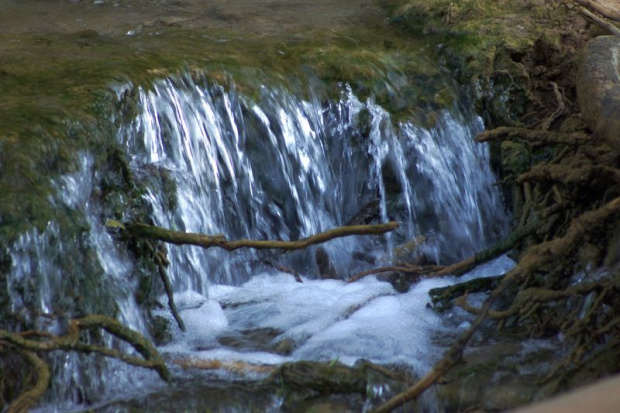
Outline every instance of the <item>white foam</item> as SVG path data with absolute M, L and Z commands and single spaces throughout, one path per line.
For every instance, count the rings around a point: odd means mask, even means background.
M 199 308 L 181 311 L 187 327 L 187 333 L 179 335 L 176 345 L 167 347 L 168 351 L 188 352 L 194 358 L 262 364 L 277 364 L 292 360 L 337 360 L 350 365 L 361 359 L 367 359 L 376 363 L 407 365 L 417 372 L 427 371 L 440 357 L 443 349 L 438 348 L 433 338 L 437 333 L 446 332 L 448 328 L 442 317 L 426 306 L 430 301 L 428 294 L 429 289 L 441 287 L 479 277 L 501 275 L 514 266 L 514 262 L 506 257 L 501 257 L 475 269 L 461 278 L 449 277 L 423 280 L 413 285 L 410 291 L 404 294 L 397 293 L 390 284 L 370 276 L 351 284 L 337 280 L 307 280 L 299 284 L 289 273 L 258 274 L 244 284 L 237 287 L 214 285 L 210 287 L 210 298 Z M 289 339 L 295 343 L 293 353 L 288 357 L 249 348 L 229 348 L 217 343 L 218 335 L 240 334 L 252 329 L 272 329 L 279 333 L 271 343 L 273 347 L 282 340 Z M 185 299 L 203 297 L 194 293 L 186 293 Z
M 219 302 L 212 300 L 206 300 L 200 307 L 188 309 L 180 312 L 180 316 L 183 318 L 190 341 L 191 340 L 202 340 L 211 341 L 219 333 L 226 330 L 229 326 L 228 320 Z

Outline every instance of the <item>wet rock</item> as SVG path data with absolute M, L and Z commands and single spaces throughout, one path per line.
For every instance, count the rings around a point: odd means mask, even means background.
M 296 344 L 294 340 L 290 338 L 287 338 L 280 341 L 274 346 L 272 350 L 277 354 L 284 355 L 289 355 L 292 353 L 296 346 Z
M 256 329 L 242 331 L 236 334 L 223 335 L 218 338 L 218 342 L 222 345 L 244 351 L 255 351 L 274 352 L 280 354 L 282 354 L 279 347 L 282 342 L 278 342 L 275 346 L 272 342 L 273 339 L 282 333 L 282 331 L 271 328 L 258 328 Z
M 596 38 L 587 44 L 582 53 L 576 83 L 578 98 L 583 118 L 591 129 L 597 134 L 599 138 L 613 148 L 618 149 L 620 144 L 620 38 L 613 36 L 602 36 Z
M 170 322 L 165 318 L 161 316 L 153 316 L 148 325 L 149 332 L 153 340 L 156 345 L 164 345 L 169 344 L 172 340 L 172 335 L 169 328 Z
M 538 383 L 552 364 L 558 361 L 558 350 L 549 342 L 527 341 L 520 343 L 508 341 L 487 344 L 467 351 L 464 357 L 464 362 L 452 369 L 445 377 L 442 384 L 438 386 L 438 398 L 445 411 L 464 411 L 474 407 L 486 411 L 503 411 L 520 406 L 537 398 L 549 397 L 552 389 L 541 389 Z
M 288 363 L 281 366 L 272 376 L 283 385 L 291 388 L 303 390 L 312 390 L 320 394 L 343 393 L 356 393 L 365 394 L 367 383 L 366 374 L 360 370 L 348 367 L 338 362 L 328 363 L 323 363 L 307 361 L 300 361 L 302 362 Z
M 333 265 L 329 255 L 323 247 L 318 247 L 315 252 L 315 258 L 317 266 L 319 271 L 319 275 L 321 279 L 337 279 L 339 278 L 334 266 Z

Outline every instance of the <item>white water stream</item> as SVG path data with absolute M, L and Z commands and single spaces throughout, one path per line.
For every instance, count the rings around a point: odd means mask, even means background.
M 148 188 L 144 196 L 150 204 L 155 224 L 166 228 L 210 234 L 223 234 L 230 239 L 296 239 L 345 224 L 372 200 L 379 203 L 378 221 L 395 220 L 403 223 L 397 233 L 383 237 L 348 237 L 323 244 L 342 278 L 370 265 L 352 258 L 359 251 L 378 260 L 376 266 L 389 261 L 389 253 L 396 245 L 422 235 L 427 238 L 421 249 L 427 260 L 445 263 L 469 256 L 497 239 L 507 225 L 498 192 L 494 189 L 487 146 L 474 144 L 474 135 L 482 129 L 480 119 L 455 107 L 437 111 L 433 127 L 421 127 L 413 120 L 395 123 L 388 112 L 370 100 L 363 102 L 345 85 L 338 100 L 330 102 L 316 90 L 303 100 L 278 87 L 262 87 L 257 97 L 249 98 L 231 88 L 185 77 L 157 81 L 150 90 L 139 90 L 139 116 L 117 134 L 130 157 L 133 172 Z M 170 356 L 270 364 L 294 360 L 338 360 L 349 365 L 362 358 L 378 363 L 406 365 L 423 374 L 442 352 L 432 344 L 432 335 L 443 328 L 441 318 L 426 307 L 428 290 L 457 281 L 452 278 L 422 281 L 401 295 L 389 284 L 372 276 L 350 285 L 338 280 L 318 280 L 313 249 L 283 255 L 276 253 L 259 254 L 250 250 L 231 253 L 220 250 L 169 246 L 169 274 L 187 331 L 179 332 L 167 309 L 157 313 L 171 321 L 173 341 L 159 350 Z M 147 335 L 145 315 L 132 297 L 137 285 L 131 279 L 133 263 L 105 230 L 98 206 L 91 203 L 95 176 L 91 155 L 84 153 L 80 170 L 59 181 L 57 202 L 84 213 L 88 243 L 95 250 L 106 277 L 115 290 L 123 323 Z M 79 386 L 86 381 L 106 395 L 99 402 L 125 396 L 127 387 L 152 386 L 158 379 L 151 373 L 113 363 L 101 377 L 86 380 L 77 373 L 77 356 L 57 367 L 65 381 L 55 384 L 53 406 L 42 410 L 66 410 L 82 404 Z M 37 234 L 24 235 L 12 250 L 14 282 L 32 271 L 32 261 L 51 266 L 49 256 L 63 253 L 57 250 L 45 252 L 46 239 L 59 231 L 53 222 L 41 239 Z M 40 306 L 44 313 L 56 295 L 61 294 L 59 270 L 41 269 Z M 477 270 L 467 277 L 500 275 L 514 264 L 504 257 Z M 260 264 L 266 257 L 299 271 L 304 282 Z M 230 344 L 260 329 L 273 331 L 267 343 Z M 291 342 L 290 351 L 277 353 L 273 349 L 283 342 Z

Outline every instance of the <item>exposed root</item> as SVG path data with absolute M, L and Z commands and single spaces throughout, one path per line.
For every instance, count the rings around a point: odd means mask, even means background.
M 357 281 L 365 276 L 389 272 L 395 272 L 407 274 L 411 274 L 413 276 L 431 275 L 438 270 L 442 268 L 437 266 L 386 266 L 368 270 L 355 274 L 348 279 L 346 283 L 351 283 Z
M 552 290 L 540 288 L 531 288 L 519 291 L 516 296 L 511 306 L 507 310 L 499 311 L 490 310 L 487 316 L 492 319 L 498 320 L 516 316 L 527 317 L 533 308 L 540 303 L 548 303 L 555 302 L 572 298 L 578 295 L 585 295 L 593 291 L 600 289 L 604 291 L 608 291 L 609 280 L 605 280 L 598 282 L 578 285 L 564 290 Z M 481 310 L 468 304 L 467 299 L 467 293 L 455 299 L 454 303 L 462 308 L 469 313 L 477 315 Z M 594 304 L 593 309 L 598 308 L 598 305 Z M 618 283 L 618 279 L 614 282 Z
M 534 167 L 529 171 L 518 177 L 516 181 L 519 184 L 535 181 L 560 182 L 567 184 L 581 186 L 590 186 L 598 178 L 604 179 L 605 181 L 620 184 L 620 170 L 606 166 L 590 165 L 577 166 L 569 165 L 549 165 L 541 164 Z
M 566 109 L 564 102 L 564 98 L 558 87 L 557 83 L 553 82 L 550 82 L 551 86 L 552 86 L 557 103 L 557 109 L 547 118 L 542 122 L 541 127 L 542 131 L 548 131 L 552 123 L 562 115 L 565 113 Z
M 79 319 L 70 320 L 66 334 L 59 336 L 48 334 L 35 334 L 31 331 L 27 334 L 15 333 L 0 329 L 0 344 L 4 347 L 12 347 L 21 352 L 34 367 L 38 378 L 34 388 L 23 393 L 12 404 L 8 411 L 25 411 L 29 406 L 33 406 L 43 394 L 49 382 L 49 369 L 44 361 L 32 352 L 46 352 L 58 350 L 88 353 L 97 353 L 107 357 L 115 358 L 129 364 L 155 370 L 163 380 L 168 381 L 171 376 L 163 360 L 151 342 L 138 333 L 124 326 L 116 320 L 110 317 L 99 315 L 90 315 Z M 83 331 L 99 328 L 130 344 L 143 358 L 126 354 L 118 350 L 82 341 Z
M 620 22 L 620 6 L 617 5 L 614 9 L 610 6 L 602 4 L 592 0 L 572 0 L 581 5 L 599 13 L 604 16 L 610 19 Z
M 47 389 L 50 382 L 50 372 L 48 364 L 37 356 L 34 352 L 28 351 L 22 351 L 21 354 L 29 363 L 33 368 L 32 374 L 36 375 L 35 385 L 31 388 L 22 392 L 11 404 L 6 413 L 17 413 L 26 412 L 36 405 Z
M 598 16 L 583 7 L 579 7 L 579 12 L 585 17 L 589 20 L 600 27 L 606 30 L 610 33 L 616 36 L 620 36 L 620 29 L 612 23 L 606 19 Z
M 476 141 L 481 142 L 501 141 L 505 140 L 522 141 L 527 142 L 535 146 L 546 145 L 562 145 L 579 146 L 592 141 L 592 137 L 585 133 L 581 132 L 564 133 L 560 132 L 537 129 L 529 129 L 518 127 L 501 127 L 481 132 L 476 138 Z M 561 106 L 561 112 L 565 108 Z
M 392 398 L 377 408 L 374 412 L 389 412 L 407 402 L 415 399 L 423 392 L 431 386 L 461 359 L 463 351 L 470 339 L 487 317 L 492 314 L 497 318 L 504 318 L 522 312 L 527 315 L 535 311 L 537 303 L 548 302 L 563 299 L 576 293 L 591 291 L 596 288 L 600 288 L 600 284 L 592 284 L 579 286 L 562 291 L 556 291 L 540 289 L 532 289 L 517 297 L 513 306 L 503 314 L 496 312 L 490 313 L 491 306 L 510 286 L 524 282 L 540 268 L 550 262 L 558 262 L 568 255 L 573 253 L 581 239 L 594 232 L 620 212 L 620 196 L 596 210 L 584 213 L 573 221 L 566 233 L 563 237 L 542 243 L 527 250 L 515 268 L 506 274 L 499 286 L 494 289 L 477 313 L 476 317 L 471 326 L 453 345 L 431 371 L 413 386 Z

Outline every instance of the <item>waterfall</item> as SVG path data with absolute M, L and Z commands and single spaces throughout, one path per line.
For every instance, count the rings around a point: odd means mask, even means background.
M 157 81 L 150 90 L 139 89 L 140 114 L 129 127 L 121 131 L 119 138 L 131 156 L 133 169 L 146 178 L 156 175 L 172 182 L 172 193 L 164 191 L 162 179 L 152 180 L 146 197 L 151 204 L 156 225 L 191 232 L 226 235 L 230 239 L 296 239 L 345 224 L 365 205 L 378 200 L 381 220 L 396 219 L 404 224 L 392 242 L 405 242 L 424 234 L 427 256 L 443 264 L 470 255 L 497 238 L 504 226 L 504 215 L 498 192 L 493 188 L 488 149 L 472 140 L 482 127 L 481 119 L 456 107 L 437 111 L 435 125 L 426 128 L 415 124 L 415 120 L 395 122 L 388 112 L 370 99 L 361 102 L 348 85 L 341 85 L 340 99 L 330 100 L 315 89 L 309 91 L 310 98 L 302 99 L 280 87 L 262 86 L 255 97 L 248 97 L 230 87 L 185 76 Z M 177 291 L 191 290 L 206 293 L 209 282 L 235 284 L 247 281 L 258 258 L 254 252 L 230 253 L 215 250 L 205 251 L 192 247 L 170 247 L 171 275 Z M 354 264 L 350 256 L 356 250 L 372 251 L 377 242 L 357 238 L 330 242 L 325 247 L 344 275 Z M 313 260 L 306 253 L 299 270 L 311 274 Z M 177 200 L 172 206 L 169 197 Z
M 336 95 L 324 85 L 293 93 L 281 85 L 265 84 L 250 93 L 203 78 L 182 75 L 156 81 L 148 88 L 136 88 L 137 116 L 118 128 L 117 139 L 129 158 L 134 177 L 140 184 L 154 224 L 164 228 L 224 236 L 230 239 L 297 239 L 346 224 L 364 209 L 371 211 L 364 219 L 374 222 L 397 220 L 402 224 L 397 233 L 382 237 L 352 237 L 330 241 L 323 246 L 341 277 L 368 265 L 356 259 L 360 252 L 381 263 L 389 259 L 384 252 L 424 235 L 420 250 L 427 260 L 443 264 L 471 255 L 498 238 L 507 224 L 498 192 L 494 187 L 487 146 L 474 144 L 474 136 L 482 129 L 481 119 L 457 105 L 434 110 L 432 122 L 421 123 L 416 119 L 397 119 L 371 98 L 360 98 L 347 83 L 339 85 Z M 313 248 L 280 256 L 274 253 L 168 246 L 169 273 L 176 296 L 196 301 L 178 305 L 190 331 L 185 337 L 177 331 L 174 345 L 199 353 L 207 346 L 216 346 L 213 336 L 224 330 L 275 326 L 283 330 L 278 339 L 298 340 L 301 346 L 287 358 L 259 352 L 244 355 L 257 362 L 274 363 L 297 359 L 339 358 L 343 348 L 356 348 L 357 353 L 341 357 L 345 362 L 375 355 L 381 363 L 409 363 L 423 371 L 424 349 L 430 348 L 428 332 L 438 319 L 418 317 L 424 310 L 425 284 L 399 297 L 389 285 L 376 279 L 346 286 L 340 281 L 311 281 L 318 277 Z M 113 314 L 126 325 L 148 336 L 146 316 L 134 297 L 138 287 L 132 257 L 104 226 L 107 216 L 100 191 L 104 178 L 96 165 L 96 153 L 79 152 L 76 170 L 53 181 L 56 192 L 48 198 L 59 213 L 47 226 L 20 235 L 8 252 L 11 266 L 7 284 L 10 312 L 26 315 L 28 325 L 57 334 L 64 327 L 49 315 L 55 305 L 69 315 L 94 313 Z M 66 410 L 101 400 L 101 395 L 152 384 L 153 377 L 115 361 L 103 362 L 82 355 L 58 354 L 53 357 L 54 378 L 47 410 Z M 305 277 L 304 288 L 282 274 L 266 275 L 263 260 L 273 256 Z M 220 303 L 259 303 L 224 312 Z M 121 104 L 132 87 L 127 85 L 117 91 Z M 377 347 L 378 333 L 390 343 Z M 218 347 L 212 355 L 231 354 Z M 104 334 L 107 344 L 120 345 Z M 351 346 L 348 339 L 360 341 Z

